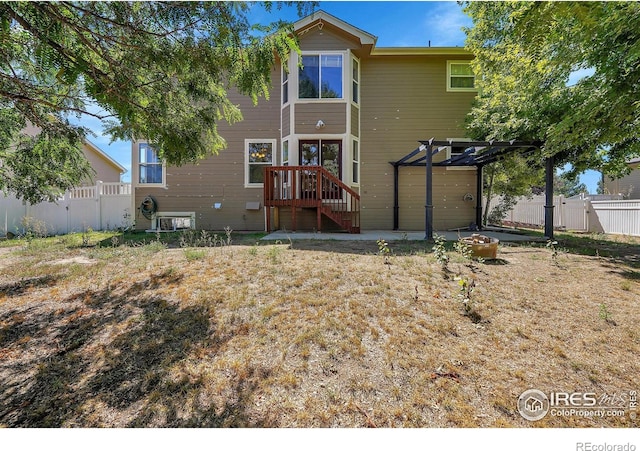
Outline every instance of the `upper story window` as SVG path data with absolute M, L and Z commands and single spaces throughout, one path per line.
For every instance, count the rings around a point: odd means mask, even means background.
M 300 99 L 343 99 L 343 55 L 339 54 L 309 54 L 302 56 L 302 66 L 299 70 L 298 95 Z
M 138 161 L 139 165 L 139 184 L 149 184 L 164 185 L 164 163 L 158 156 L 155 150 L 147 143 L 139 143 L 139 157 Z
M 466 141 L 472 141 L 468 138 L 448 138 L 448 140 L 457 142 L 457 145 L 452 145 L 447 148 L 447 153 L 446 158 L 451 159 L 462 156 L 471 146 L 463 144 Z M 475 166 L 447 166 L 446 169 L 449 170 L 476 170 Z M 469 153 L 474 155 L 475 149 Z
M 283 66 L 282 77 L 282 104 L 284 105 L 288 103 L 289 102 L 288 83 L 289 79 L 289 75 L 285 68 Z
M 357 60 L 353 58 L 352 63 L 352 100 L 355 104 L 359 102 L 359 64 Z
M 478 90 L 475 86 L 475 75 L 474 75 L 469 61 L 447 61 L 447 91 L 473 92 Z

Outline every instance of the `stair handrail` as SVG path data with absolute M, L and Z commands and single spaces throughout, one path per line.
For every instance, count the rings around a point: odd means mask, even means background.
M 326 176 L 329 180 L 337 185 L 358 200 L 360 200 L 360 195 L 336 176 L 330 172 L 325 168 L 321 166 L 310 166 L 319 169 L 319 172 Z M 301 166 L 304 167 L 309 167 L 307 166 Z

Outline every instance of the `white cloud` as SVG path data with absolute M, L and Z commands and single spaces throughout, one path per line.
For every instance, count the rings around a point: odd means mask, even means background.
M 461 27 L 472 27 L 472 19 L 462 12 L 462 7 L 455 2 L 439 2 L 433 6 L 431 10 L 423 20 L 424 33 L 428 40 L 430 40 L 432 46 L 463 46 L 466 36 Z
M 466 36 L 462 30 L 463 26 L 472 27 L 472 20 L 462 10 L 461 6 L 451 0 L 444 2 L 408 2 L 409 7 L 403 13 L 413 13 L 413 19 L 405 16 L 395 17 L 396 23 L 392 28 L 392 39 L 381 46 L 389 45 L 398 47 L 427 46 L 430 42 L 433 47 L 463 47 Z M 389 32 L 382 31 L 381 37 Z

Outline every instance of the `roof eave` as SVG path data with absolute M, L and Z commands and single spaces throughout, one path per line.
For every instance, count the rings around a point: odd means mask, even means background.
M 394 56 L 429 55 L 441 55 L 462 56 L 471 58 L 475 55 L 463 47 L 383 47 L 381 48 L 374 48 L 371 52 L 371 56 Z

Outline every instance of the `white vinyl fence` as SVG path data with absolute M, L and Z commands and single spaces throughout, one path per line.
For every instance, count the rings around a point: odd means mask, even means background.
M 8 232 L 20 234 L 23 230 L 25 222 L 43 225 L 46 229 L 48 234 L 62 234 L 82 231 L 90 228 L 94 230 L 104 230 L 113 229 L 129 225 L 131 221 L 131 183 L 104 183 L 99 180 L 95 186 L 77 188 L 68 192 L 55 203 L 44 202 L 34 205 L 27 204 L 13 197 L 0 197 L 0 235 L 4 235 Z
M 593 227 L 598 227 L 602 230 L 593 230 L 596 231 L 603 231 L 606 233 L 640 236 L 640 201 L 636 200 L 622 200 L 618 201 L 591 201 Z
M 589 230 L 588 199 L 582 197 L 568 198 L 561 196 L 554 196 L 553 202 L 554 206 L 554 228 L 583 231 Z M 503 221 L 513 224 L 518 224 L 536 226 L 544 226 L 545 210 L 544 212 L 545 198 L 544 194 L 530 198 L 523 198 L 509 211 Z M 496 200 L 492 203 L 496 206 L 499 200 Z
M 593 195 L 587 196 L 582 195 L 569 198 L 562 196 L 554 196 L 554 228 L 587 232 L 599 232 L 640 236 L 640 201 L 631 201 L 621 200 L 622 196 L 618 195 Z M 512 225 L 520 225 L 540 227 L 544 227 L 544 214 L 545 196 L 541 195 L 530 198 L 522 198 L 507 214 L 503 222 Z M 493 206 L 497 205 L 499 198 L 492 202 Z

